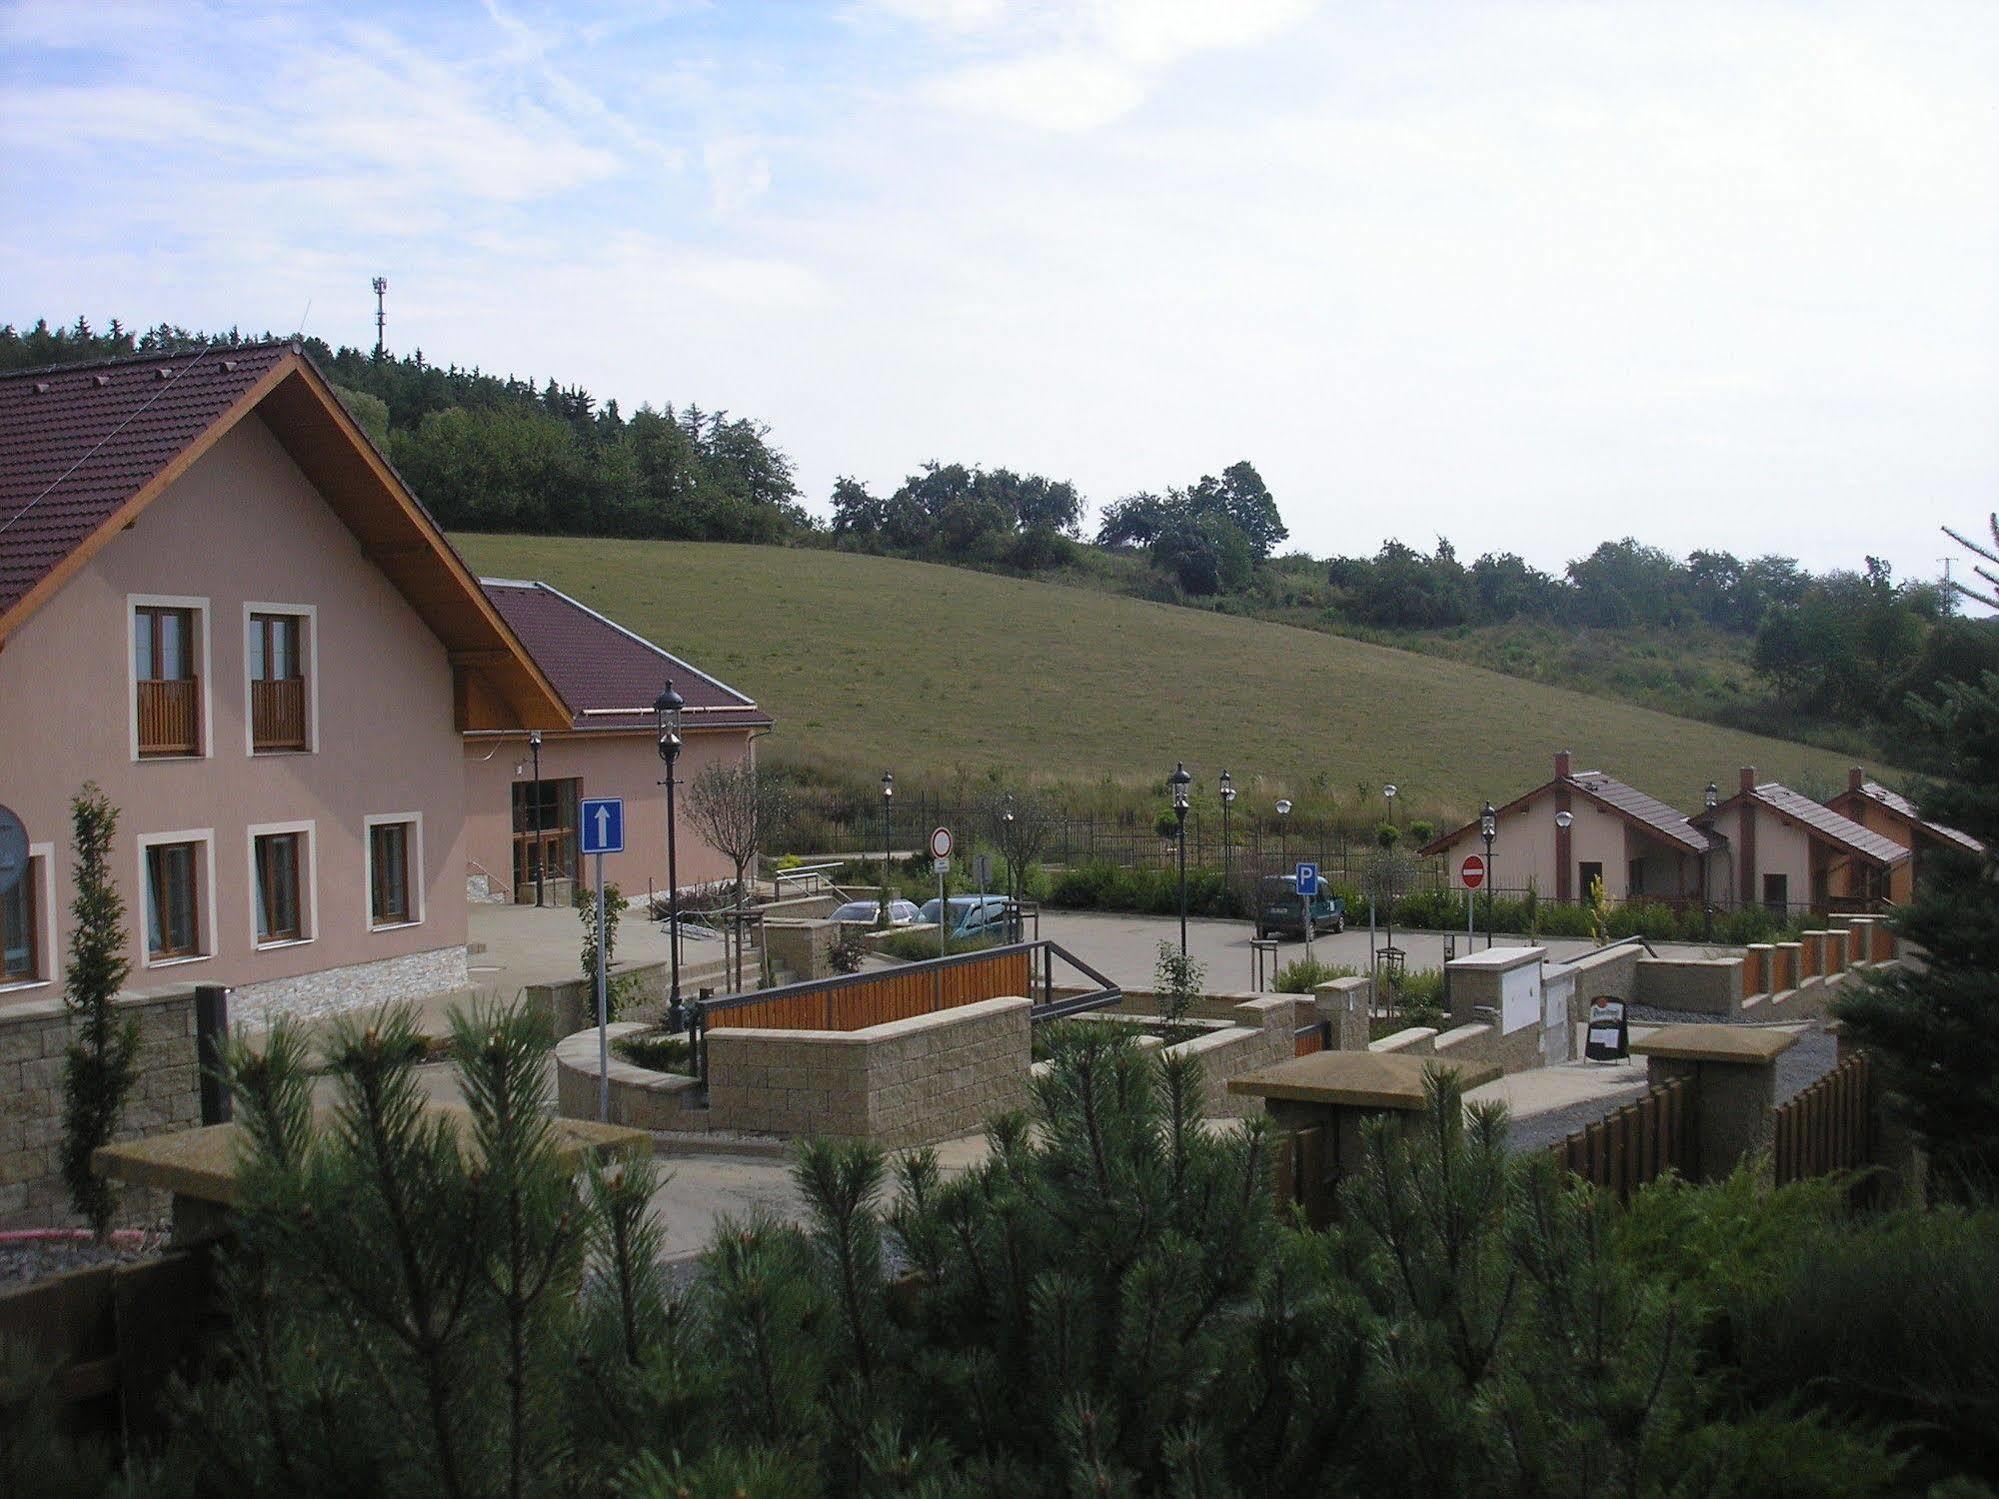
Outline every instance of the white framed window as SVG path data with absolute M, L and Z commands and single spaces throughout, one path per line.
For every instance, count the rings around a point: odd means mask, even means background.
M 27 866 L 14 887 L 0 897 L 0 995 L 43 988 L 52 982 L 55 971 L 56 941 L 54 883 L 54 844 L 37 843 L 29 845 Z
M 371 930 L 392 930 L 421 924 L 424 920 L 424 866 L 422 813 L 416 812 L 367 815 L 364 819 L 367 851 L 364 907 Z
M 132 760 L 205 758 L 213 754 L 209 601 L 206 597 L 137 594 L 127 595 L 128 740 Z
M 244 641 L 244 716 L 246 753 L 252 755 L 312 753 L 318 750 L 318 643 L 316 606 L 251 600 L 243 605 Z
M 253 948 L 262 949 L 304 944 L 315 940 L 318 930 L 316 863 L 316 825 L 310 820 L 250 825 L 248 829 L 250 931 Z
M 143 967 L 154 968 L 203 961 L 214 956 L 215 871 L 212 828 L 139 835 L 137 842 L 139 887 L 141 895 Z

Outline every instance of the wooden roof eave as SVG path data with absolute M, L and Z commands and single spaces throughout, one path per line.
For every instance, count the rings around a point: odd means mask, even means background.
M 563 729 L 572 722 L 571 710 L 487 597 L 470 570 L 308 360 L 297 357 L 283 380 L 267 393 L 258 411 L 277 440 L 313 482 L 360 546 L 447 649 L 453 663 L 460 729 Z

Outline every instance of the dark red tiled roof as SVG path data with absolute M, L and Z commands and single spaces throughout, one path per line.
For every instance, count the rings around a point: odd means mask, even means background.
M 1970 852 L 1981 855 L 1985 852 L 1983 843 L 1971 835 L 1949 826 L 1923 818 L 1914 805 L 1907 798 L 1876 782 L 1868 780 L 1860 788 L 1860 793 L 1878 802 L 1910 822 L 1938 837 L 1957 844 Z
M 669 677 L 685 702 L 685 729 L 756 727 L 772 721 L 750 698 L 543 582 L 481 579 L 486 594 L 573 711 L 576 729 L 633 731 L 653 729 L 652 703 Z
M 1765 782 L 1746 794 L 1766 806 L 1806 826 L 1826 840 L 1880 864 L 1891 865 L 1908 858 L 1911 852 L 1885 836 L 1868 829 L 1826 806 L 1777 782 Z
M 1665 841 L 1691 853 L 1704 853 L 1711 845 L 1711 836 L 1674 808 L 1645 793 L 1602 772 L 1591 770 L 1553 779 L 1520 796 L 1495 811 L 1505 816 L 1554 791 L 1566 782 L 1570 790 L 1620 816 Z M 1418 851 L 1426 857 L 1442 852 L 1480 827 L 1476 819 L 1441 835 Z
M 108 521 L 120 507 L 193 443 L 293 350 L 285 342 L 145 356 L 0 375 L 0 612 L 7 610 Z

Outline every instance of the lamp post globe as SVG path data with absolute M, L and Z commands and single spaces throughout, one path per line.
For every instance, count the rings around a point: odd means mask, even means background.
M 1387 805 L 1388 820 L 1392 826 L 1395 820 L 1394 815 L 1395 801 L 1398 794 L 1398 786 L 1392 782 L 1384 785 L 1383 792 Z
M 892 772 L 885 770 L 880 783 L 882 797 L 884 857 L 881 872 L 881 887 L 878 903 L 877 926 L 884 928 L 889 924 L 889 892 L 892 851 L 891 811 L 894 792 L 894 777 Z
M 685 703 L 668 678 L 653 705 L 658 751 L 665 766 L 668 909 L 670 976 L 667 1016 L 669 1030 L 685 1030 L 689 1019 L 682 1004 L 680 989 L 680 936 L 678 924 L 677 860 L 675 803 L 676 763 L 682 748 L 681 722 Z
M 1488 800 L 1483 805 L 1480 816 L 1480 834 L 1485 847 L 1485 882 L 1487 894 L 1487 948 L 1491 948 L 1493 941 L 1494 903 L 1496 898 L 1496 883 L 1494 875 L 1492 852 L 1497 830 L 1497 813 L 1492 803 Z
M 545 852 L 544 812 L 542 801 L 540 755 L 542 740 L 541 730 L 531 731 L 529 740 L 533 763 L 534 830 L 535 840 L 533 854 L 534 860 L 537 909 L 545 905 Z
M 1293 804 L 1288 798 L 1280 798 L 1275 804 L 1275 810 L 1279 820 L 1280 834 L 1280 864 L 1288 863 L 1288 820 Z
M 1712 906 L 1710 892 L 1710 867 L 1713 848 L 1711 831 L 1703 829 L 1703 836 L 1710 840 L 1700 853 L 1701 883 L 1701 897 L 1703 913 L 1703 931 L 1704 941 L 1712 938 Z M 1720 800 L 1718 785 L 1711 780 L 1704 789 L 1703 798 L 1704 811 L 1712 815 Z
M 1179 948 L 1181 957 L 1185 958 L 1187 951 L 1186 855 L 1185 827 L 1192 777 L 1186 770 L 1183 762 L 1177 762 L 1175 772 L 1168 778 L 1176 824 L 1176 838 L 1178 855 L 1179 911 Z
M 1219 797 L 1222 808 L 1222 846 L 1225 887 L 1232 877 L 1232 849 L 1230 841 L 1230 810 L 1236 795 L 1236 790 L 1229 771 L 1225 767 L 1219 777 Z

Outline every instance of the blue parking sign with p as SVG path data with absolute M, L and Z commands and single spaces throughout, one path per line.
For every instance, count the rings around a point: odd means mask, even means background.
M 1296 883 L 1299 893 L 1304 896 L 1314 896 L 1318 893 L 1319 877 L 1319 868 L 1316 863 L 1300 862 L 1296 867 Z
M 621 798 L 582 799 L 579 803 L 580 852 L 585 855 L 620 853 L 624 851 L 624 835 L 623 830 L 624 804 Z

